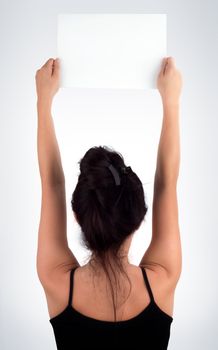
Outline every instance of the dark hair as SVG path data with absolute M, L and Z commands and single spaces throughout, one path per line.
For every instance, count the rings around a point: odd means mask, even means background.
M 131 283 L 128 276 L 122 266 L 122 257 L 119 253 L 119 249 L 126 239 L 138 229 L 145 217 L 148 208 L 145 201 L 143 186 L 138 176 L 132 170 L 127 174 L 122 173 L 119 169 L 126 166 L 122 155 L 106 146 L 97 146 L 89 149 L 78 163 L 80 164 L 80 173 L 78 178 L 78 182 L 72 195 L 71 205 L 76 217 L 78 223 L 81 227 L 82 233 L 82 243 L 91 253 L 90 266 L 93 261 L 99 261 L 109 279 L 112 296 L 115 319 L 116 321 L 116 310 L 114 292 L 108 268 L 109 266 L 114 276 L 116 288 L 119 283 L 112 265 L 110 258 L 116 265 L 119 271 L 125 274 L 130 284 L 130 295 L 131 289 Z M 114 178 L 109 168 L 105 166 L 105 161 L 113 165 L 119 173 L 121 181 L 120 186 L 116 186 Z

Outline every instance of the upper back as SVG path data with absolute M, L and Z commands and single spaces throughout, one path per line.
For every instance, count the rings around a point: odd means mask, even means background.
M 60 348 L 65 341 L 65 347 L 61 348 L 66 349 L 67 344 L 72 344 L 77 336 L 90 332 L 89 336 L 96 340 L 100 333 L 103 341 L 108 335 L 115 336 L 115 329 L 120 330 L 116 335 L 117 339 L 128 339 L 128 344 L 137 336 L 138 340 L 141 336 L 141 332 L 147 331 L 147 343 L 152 342 L 152 347 L 155 341 L 157 346 L 155 349 L 165 349 L 168 343 L 171 322 L 173 321 L 172 315 L 173 301 L 173 292 L 163 280 L 163 275 L 159 276 L 155 271 L 132 265 L 128 272 L 132 287 L 131 293 L 125 304 L 120 307 L 117 311 L 117 322 L 114 322 L 114 318 L 112 302 L 108 297 L 106 290 L 106 279 L 103 278 L 98 284 L 93 285 L 92 276 L 85 267 L 78 267 L 70 271 L 68 275 L 66 274 L 54 293 L 47 297 L 50 320 L 54 330 L 56 341 Z M 154 334 L 160 335 L 156 340 Z
M 73 289 L 72 293 L 73 305 L 77 310 L 93 318 L 112 321 L 114 318 L 112 307 L 112 300 L 109 300 L 108 295 L 108 284 L 107 279 L 103 276 L 93 283 L 93 276 L 87 266 L 82 266 L 76 268 L 73 274 Z M 117 319 L 124 320 L 134 316 L 149 304 L 150 300 L 149 294 L 142 273 L 142 267 L 131 265 L 127 273 L 132 285 L 132 291 L 123 308 L 120 309 L 117 315 Z M 163 272 L 143 267 L 150 285 L 155 302 L 164 312 L 172 316 L 173 312 L 173 303 L 175 286 L 170 284 Z M 66 302 L 68 299 L 69 294 L 70 272 L 72 269 L 68 273 L 62 274 L 54 285 L 52 295 L 47 295 L 48 309 L 50 318 L 54 317 L 66 307 Z M 123 286 L 123 290 L 129 291 L 129 285 L 125 278 L 122 282 Z M 121 296 L 120 301 L 123 299 Z

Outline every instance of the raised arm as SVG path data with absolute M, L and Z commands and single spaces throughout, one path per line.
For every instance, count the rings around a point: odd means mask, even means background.
M 50 59 L 36 72 L 37 102 L 38 125 L 37 132 L 37 150 L 42 192 L 41 205 L 41 212 L 38 233 L 38 242 L 36 263 L 38 276 L 44 288 L 48 289 L 54 281 L 54 278 L 58 278 L 63 272 L 67 272 L 74 266 L 79 264 L 69 247 L 68 248 L 67 233 L 66 198 L 65 193 L 65 179 L 61 161 L 61 157 L 55 131 L 51 110 L 52 100 L 59 87 L 59 65 L 57 60 Z
M 175 284 L 178 280 L 181 272 L 182 264 L 182 257 L 180 236 L 178 214 L 177 191 L 177 181 L 179 173 L 180 155 L 179 117 L 179 100 L 182 83 L 181 73 L 176 68 L 173 58 L 164 59 L 158 78 L 157 85 L 162 98 L 163 108 L 163 116 L 162 127 L 158 149 L 156 169 L 154 181 L 154 186 L 152 220 L 152 237 L 151 242 L 142 259 L 139 265 L 148 266 L 154 270 L 163 270 L 170 280 Z

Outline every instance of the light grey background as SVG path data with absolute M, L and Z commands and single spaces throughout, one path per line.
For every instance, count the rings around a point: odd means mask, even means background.
M 1 109 L 0 142 L 1 170 L 0 174 L 1 194 L 0 210 L 1 226 L 0 264 L 1 274 L 0 305 L 0 346 L 1 350 L 22 349 L 55 349 L 55 342 L 48 314 L 45 296 L 37 277 L 36 266 L 37 233 L 39 222 L 41 191 L 37 160 L 36 137 L 37 117 L 36 110 L 35 71 L 50 57 L 56 57 L 56 22 L 58 13 L 77 12 L 166 13 L 168 26 L 168 55 L 175 57 L 177 66 L 182 71 L 184 83 L 181 101 L 180 123 L 181 135 L 181 163 L 178 183 L 179 217 L 183 251 L 183 270 L 176 292 L 172 328 L 169 349 L 174 350 L 214 350 L 218 348 L 217 330 L 217 302 L 218 288 L 217 259 L 218 231 L 217 198 L 218 194 L 217 185 L 218 172 L 217 161 L 218 138 L 217 105 L 218 52 L 217 48 L 218 30 L 217 5 L 215 1 L 109 1 L 23 1 L 0 1 L 0 85 Z M 82 265 L 85 253 L 79 246 L 79 230 L 72 218 L 70 208 L 70 197 L 76 183 L 78 171 L 77 162 L 91 146 L 103 144 L 111 146 L 122 153 L 126 161 L 141 178 L 148 199 L 149 209 L 146 223 L 135 235 L 130 255 L 133 263 L 138 263 L 150 239 L 151 233 L 151 212 L 152 184 L 162 116 L 161 101 L 157 91 L 136 92 L 132 91 L 75 91 L 69 90 L 60 90 L 53 104 L 53 114 L 67 183 L 68 217 L 68 234 L 70 246 Z M 88 127 L 92 124 L 93 133 L 88 133 Z

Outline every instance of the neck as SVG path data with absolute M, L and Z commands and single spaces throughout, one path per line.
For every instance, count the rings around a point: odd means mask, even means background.
M 95 259 L 91 259 L 85 266 L 89 269 L 93 271 L 94 269 L 95 273 L 97 273 L 101 274 L 105 272 L 101 262 L 99 260 Z M 124 270 L 127 270 L 131 265 L 128 259 L 128 256 L 124 256 L 124 257 L 120 259 L 120 262 Z M 105 262 L 111 271 L 111 267 L 112 268 L 116 270 L 117 270 L 117 266 L 113 259 L 110 259 L 109 262 Z

